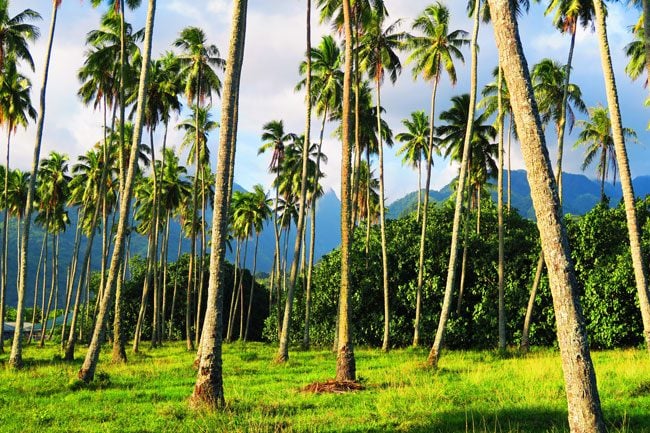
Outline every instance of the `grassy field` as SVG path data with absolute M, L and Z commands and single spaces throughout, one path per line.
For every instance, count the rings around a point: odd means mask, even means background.
M 334 375 L 335 356 L 329 351 L 292 352 L 288 365 L 272 364 L 275 347 L 255 343 L 227 345 L 224 350 L 224 374 L 228 408 L 216 414 L 191 411 L 187 402 L 195 377 L 192 366 L 193 354 L 186 352 L 182 344 L 169 344 L 165 347 L 131 356 L 127 365 L 112 365 L 107 362 L 108 353 L 103 353 L 96 381 L 88 387 L 79 387 L 75 379 L 81 360 L 72 364 L 61 362 L 56 348 L 28 348 L 25 353 L 27 368 L 16 373 L 7 368 L 7 354 L 0 355 L 0 431 L 4 433 L 25 432 L 429 432 L 567 432 L 565 396 L 559 359 L 555 351 L 537 351 L 524 358 L 499 356 L 490 352 L 445 352 L 438 372 L 423 368 L 426 350 L 397 350 L 385 355 L 377 350 L 357 349 L 357 372 L 367 390 L 345 394 L 313 394 L 301 392 L 301 388 L 315 381 L 326 380 Z M 611 432 L 650 432 L 650 360 L 644 350 L 597 352 L 594 356 L 604 410 Z

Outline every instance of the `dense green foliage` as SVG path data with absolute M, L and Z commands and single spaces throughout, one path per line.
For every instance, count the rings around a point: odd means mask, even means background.
M 567 221 L 570 241 L 580 286 L 582 302 L 592 347 L 607 348 L 636 346 L 642 343 L 642 328 L 627 237 L 624 208 L 601 204 L 582 217 L 568 216 Z M 484 200 L 480 219 L 480 233 L 476 234 L 476 212 L 471 215 L 468 227 L 468 250 L 465 286 L 461 307 L 457 311 L 458 285 L 457 281 L 446 343 L 449 348 L 495 348 L 497 341 L 497 259 L 498 245 L 495 206 L 490 200 Z M 387 228 L 391 297 L 391 341 L 395 347 L 405 347 L 411 343 L 415 313 L 415 292 L 418 252 L 418 225 L 414 213 L 401 219 L 388 221 Z M 518 345 L 539 251 L 538 235 L 535 223 L 513 212 L 506 217 L 505 268 L 507 331 L 509 344 Z M 381 287 L 381 261 L 378 227 L 371 230 L 369 257 L 365 253 L 365 228 L 356 229 L 352 253 L 353 313 L 355 340 L 360 345 L 379 346 L 382 338 L 383 302 Z M 422 325 L 424 345 L 431 342 L 440 312 L 449 251 L 453 210 L 444 204 L 431 206 L 427 237 Z M 324 346 L 331 345 L 334 337 L 340 256 L 337 250 L 322 259 L 315 270 L 312 312 L 314 318 L 310 331 L 312 343 Z M 548 282 L 544 275 L 535 303 L 530 339 L 533 345 L 555 346 L 555 320 Z M 650 247 L 650 198 L 638 203 L 646 250 Z M 297 299 L 292 335 L 298 343 L 302 337 L 304 303 L 300 294 Z M 271 340 L 275 339 L 275 319 L 272 315 L 268 320 L 264 336 Z
M 494 432 L 559 433 L 568 431 L 566 406 L 559 355 L 552 350 L 534 351 L 525 358 L 502 358 L 491 352 L 452 352 L 446 355 L 437 374 L 422 367 L 425 350 L 396 350 L 386 355 L 376 350 L 356 349 L 359 373 L 366 390 L 347 394 L 313 394 L 300 392 L 305 385 L 332 377 L 335 355 L 327 351 L 296 352 L 286 366 L 271 363 L 277 348 L 257 343 L 225 345 L 223 355 L 224 375 L 228 405 L 224 411 L 210 412 L 192 411 L 187 403 L 187 395 L 197 373 L 191 368 L 195 353 L 186 351 L 184 345 L 171 343 L 153 351 L 144 346 L 141 354 L 131 356 L 127 365 L 101 362 L 96 381 L 84 386 L 72 379 L 79 365 L 61 362 L 56 349 L 49 345 L 44 349 L 26 348 L 27 367 L 19 372 L 8 371 L 3 365 L 9 355 L 0 355 L 0 429 L 4 433 L 33 432 L 113 432 L 117 433 L 182 432 L 404 432 L 421 433 Z M 650 431 L 650 418 L 646 410 L 650 403 L 650 362 L 645 352 L 630 350 L 613 352 L 595 352 L 594 359 L 599 375 L 599 387 L 609 431 L 615 433 Z M 102 359 L 110 358 L 110 353 L 103 352 Z

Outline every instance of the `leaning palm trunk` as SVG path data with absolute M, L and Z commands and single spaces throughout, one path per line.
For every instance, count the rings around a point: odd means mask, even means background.
M 469 111 L 460 170 L 457 187 L 457 191 L 452 231 L 452 235 L 446 285 L 442 308 L 438 327 L 434 343 L 430 351 L 427 362 L 431 366 L 436 368 L 438 363 L 443 342 L 446 324 L 448 319 L 451 306 L 452 291 L 455 283 L 457 268 L 458 247 L 462 208 L 463 191 L 465 186 L 467 174 L 471 140 L 473 133 L 477 87 L 477 41 L 479 29 L 479 13 L 481 2 L 477 0 L 474 6 L 474 28 L 471 43 L 471 53 L 472 57 L 471 70 L 471 85 Z
M 384 199 L 385 195 L 384 174 L 384 154 L 382 134 L 381 113 L 381 94 L 379 76 L 376 80 L 377 104 L 377 125 L 379 145 L 378 144 L 379 160 L 379 190 L 380 195 L 379 199 L 380 221 L 381 250 L 382 254 L 382 273 L 384 305 L 384 331 L 382 343 L 382 351 L 386 352 L 389 348 L 390 316 L 389 293 L 389 282 L 388 267 L 385 214 L 385 206 Z
M 416 292 L 416 312 L 414 324 L 414 328 L 413 347 L 419 346 L 419 338 L 421 314 L 421 308 L 422 290 L 424 274 L 424 260 L 427 222 L 428 216 L 429 190 L 430 190 L 432 165 L 433 141 L 435 102 L 439 80 L 439 73 L 434 77 L 433 88 L 431 98 L 431 103 L 429 121 L 428 154 L 427 154 L 425 187 L 422 211 L 422 220 L 419 255 L 418 270 L 418 284 Z
M 532 316 L 534 305 L 544 266 L 544 258 L 543 253 L 540 253 L 536 269 L 536 272 L 530 294 L 526 312 L 520 345 L 520 351 L 523 353 L 528 353 L 530 346 L 529 337 L 530 331 L 530 327 L 532 320 Z
M 342 152 L 341 175 L 341 278 L 338 312 L 339 316 L 338 325 L 336 380 L 343 381 L 356 379 L 356 366 L 350 326 L 350 303 L 351 299 L 350 262 L 350 252 L 352 237 L 350 186 L 351 144 L 352 140 L 350 107 L 351 97 L 352 62 L 352 35 L 350 11 L 350 0 L 343 0 L 343 7 L 345 34 L 345 59 L 342 110 Z
M 29 186 L 25 211 L 24 225 L 21 244 L 20 257 L 19 278 L 16 323 L 9 364 L 13 368 L 19 368 L 23 366 L 22 353 L 22 333 L 27 270 L 29 237 L 36 183 L 45 118 L 45 101 L 50 61 L 56 24 L 57 12 L 60 1 L 54 0 L 52 4 L 52 15 L 48 39 L 42 83 L 42 88 L 40 94 L 40 108 L 37 122 L 36 137 Z
M 120 201 L 119 218 L 114 247 L 106 285 L 106 292 L 102 299 L 91 341 L 85 360 L 78 374 L 79 379 L 89 383 L 93 378 L 99 355 L 101 342 L 104 336 L 105 320 L 113 298 L 112 288 L 115 283 L 123 256 L 125 240 L 135 174 L 137 166 L 139 144 L 141 139 L 144 116 L 145 92 L 148 77 L 154 19 L 156 0 L 149 0 L 147 15 L 142 63 L 138 93 L 136 118 L 132 143 L 130 151 L 128 172 Z
M 212 245 L 210 257 L 209 280 L 207 303 L 201 342 L 197 379 L 191 399 L 193 405 L 205 405 L 212 408 L 224 407 L 225 403 L 223 388 L 221 351 L 222 343 L 223 275 L 222 269 L 225 258 L 225 243 L 226 239 L 229 197 L 229 183 L 231 156 L 236 150 L 236 121 L 234 117 L 238 100 L 238 92 L 243 56 L 247 6 L 247 0 L 236 0 L 234 4 L 230 46 L 223 92 L 222 121 L 217 172 L 215 180 L 215 193 L 212 232 Z
M 627 220 L 631 253 L 639 300 L 647 349 L 650 351 L 650 296 L 648 292 L 647 273 L 643 259 L 641 247 L 641 240 L 635 206 L 635 199 L 624 137 L 615 78 L 610 53 L 606 29 L 606 19 L 602 0 L 595 0 L 594 4 L 596 15 L 596 26 L 599 38 L 599 42 L 603 72 L 609 109 L 617 163 L 622 188 Z M 644 8 L 647 8 L 646 1 L 644 1 Z
M 578 296 L 578 287 L 569 249 L 566 230 L 563 223 L 556 183 L 554 179 L 529 76 L 521 44 L 512 2 L 508 0 L 489 0 L 495 31 L 500 63 L 509 89 L 523 156 L 525 162 L 543 250 L 547 266 L 555 313 L 558 339 L 565 381 L 565 389 L 568 403 L 569 425 L 572 432 L 603 433 L 605 429 L 596 382 L 596 378 L 589 350 L 587 336 Z
M 498 77 L 498 98 L 497 102 L 498 106 L 498 151 L 497 208 L 498 230 L 498 329 L 499 340 L 498 347 L 500 351 L 506 351 L 506 327 L 505 304 L 504 281 L 504 232 L 503 209 L 503 180 L 504 126 L 504 116 L 502 88 L 503 82 L 503 70 L 499 66 Z
M 305 135 L 303 144 L 302 155 L 301 181 L 299 203 L 299 209 L 296 236 L 293 253 L 293 257 L 290 272 L 289 283 L 286 296 L 285 307 L 280 343 L 276 360 L 278 362 L 286 362 L 289 358 L 288 351 L 291 314 L 292 310 L 303 236 L 306 215 L 307 183 L 307 172 L 309 157 L 309 151 L 311 143 L 311 115 L 312 111 L 311 88 L 311 0 L 307 0 L 307 16 L 306 20 L 307 32 L 307 36 L 306 61 L 307 65 L 306 76 L 306 114 Z M 315 183 L 319 182 L 316 178 Z

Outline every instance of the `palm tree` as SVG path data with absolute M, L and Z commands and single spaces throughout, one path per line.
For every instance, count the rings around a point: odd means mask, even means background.
M 141 68 L 136 117 L 132 142 L 128 161 L 129 165 L 120 202 L 118 226 L 115 237 L 115 242 L 106 284 L 106 290 L 101 302 L 88 352 L 78 375 L 79 379 L 89 383 L 93 378 L 99 355 L 101 341 L 103 341 L 106 316 L 112 300 L 112 288 L 116 281 L 123 256 L 124 244 L 130 211 L 132 190 L 138 159 L 138 152 L 140 145 L 144 120 L 144 107 L 146 86 L 150 67 Z M 151 46 L 156 4 L 156 0 L 149 0 L 147 13 L 142 64 L 146 66 L 150 61 Z
M 13 57 L 7 57 L 4 63 L 4 69 L 0 83 L 0 124 L 5 126 L 7 130 L 7 139 L 3 203 L 8 204 L 8 189 L 10 174 L 10 148 L 12 134 L 15 134 L 19 126 L 26 127 L 30 118 L 35 119 L 36 113 L 31 104 L 30 96 L 31 82 L 18 71 L 16 62 Z M 8 252 L 8 232 L 9 212 L 6 208 L 3 221 L 3 239 L 2 278 L 0 290 L 0 318 L 4 318 L 5 295 L 7 286 Z M 3 343 L 2 337 L 0 335 L 0 351 L 2 351 Z M 4 327 L 0 325 L 0 332 Z
M 397 155 L 402 155 L 402 164 L 409 165 L 418 170 L 417 219 L 419 221 L 420 216 L 422 192 L 421 183 L 422 159 L 428 160 L 428 150 L 429 124 L 427 117 L 424 111 L 420 110 L 411 113 L 410 119 L 403 119 L 402 124 L 408 131 L 397 134 L 395 138 L 404 144 L 397 150 Z
M 634 194 L 625 142 L 625 130 L 622 125 L 620 110 L 606 28 L 606 21 L 604 5 L 601 0 L 593 0 L 596 14 L 596 27 L 599 40 L 599 45 L 607 98 L 607 103 L 609 108 L 614 146 L 625 206 L 632 259 L 640 305 L 647 348 L 650 352 L 650 296 L 647 280 L 647 270 L 644 263 L 641 248 L 641 241 L 635 205 Z
M 361 41 L 361 50 L 359 54 L 362 68 L 375 83 L 376 97 L 376 114 L 378 137 L 380 196 L 380 228 L 381 234 L 384 304 L 384 334 L 382 346 L 382 350 L 387 351 L 389 344 L 389 325 L 390 321 L 389 306 L 389 281 L 385 226 L 384 159 L 381 114 L 381 85 L 386 74 L 394 85 L 401 70 L 401 62 L 396 52 L 403 47 L 403 42 L 406 38 L 406 33 L 396 31 L 401 24 L 400 19 L 384 28 L 384 20 L 387 15 L 383 6 L 379 10 L 374 10 Z
M 414 77 L 421 75 L 425 81 L 432 81 L 433 85 L 431 99 L 429 119 L 429 129 L 425 188 L 418 268 L 418 286 L 416 292 L 416 315 L 414 325 L 414 333 L 413 346 L 419 345 L 421 298 L 423 279 L 424 256 L 429 193 L 434 145 L 434 130 L 435 104 L 438 85 L 444 71 L 454 86 L 457 80 L 454 59 L 464 62 L 460 48 L 469 43 L 466 32 L 462 30 L 449 31 L 449 24 L 450 16 L 449 11 L 443 4 L 437 3 L 429 6 L 418 16 L 413 24 L 413 30 L 421 33 L 410 37 L 408 43 L 412 51 L 406 62 L 415 63 L 413 70 Z
M 597 170 L 597 177 L 601 183 L 601 200 L 605 200 L 605 194 L 604 190 L 605 180 L 611 175 L 614 184 L 616 181 L 616 175 L 617 163 L 611 124 L 608 110 L 601 105 L 589 109 L 589 120 L 579 120 L 578 123 L 583 128 L 578 137 L 574 145 L 575 148 L 582 146 L 586 147 L 582 169 L 585 170 L 594 160 L 598 155 Z M 634 131 L 628 128 L 623 128 L 624 136 L 635 139 L 636 135 Z
M 212 245 L 210 257 L 210 276 L 208 290 L 208 300 L 202 334 L 201 346 L 199 351 L 197 379 L 191 399 L 193 404 L 215 408 L 222 408 L 225 404 L 223 389 L 221 349 L 222 345 L 223 278 L 221 271 L 225 257 L 225 247 L 227 236 L 227 218 L 231 184 L 229 180 L 234 166 L 230 165 L 234 160 L 237 123 L 238 96 L 244 48 L 247 8 L 248 4 L 247 0 L 236 0 L 233 5 L 233 15 L 230 44 L 223 97 L 222 116 L 221 122 L 222 126 L 217 169 L 215 181 L 215 194 L 212 231 Z
M 68 185 L 71 179 L 68 173 L 68 156 L 52 151 L 49 156 L 41 162 L 38 190 L 38 202 L 39 214 L 35 220 L 45 228 L 47 233 L 54 235 L 53 241 L 52 281 L 48 304 L 43 311 L 43 320 L 39 345 L 43 348 L 47 329 L 47 321 L 53 297 L 57 297 L 58 287 L 58 280 L 57 271 L 58 267 L 59 237 L 60 232 L 65 231 L 69 222 L 68 213 L 65 207 L 69 192 Z
M 559 198 L 543 136 L 540 119 L 534 99 L 533 91 L 520 40 L 511 0 L 489 0 L 501 66 L 511 94 L 511 102 L 521 141 L 524 159 L 528 170 L 531 189 L 544 255 L 548 265 L 549 278 L 556 311 L 558 341 L 562 357 L 568 407 L 570 430 L 583 431 L 602 433 L 605 429 L 594 372 L 578 298 L 578 290 L 560 210 Z
M 44 125 L 45 113 L 45 103 L 50 62 L 56 25 L 58 8 L 63 0 L 53 0 L 51 18 L 46 53 L 44 61 L 44 69 L 42 79 L 42 84 L 39 99 L 39 113 L 36 128 L 36 139 L 32 161 L 29 190 L 22 233 L 21 248 L 19 262 L 19 280 L 16 325 L 9 363 L 13 368 L 20 368 L 22 365 L 22 355 L 21 336 L 23 321 L 24 298 L 26 285 L 29 235 L 32 213 L 32 202 L 35 195 L 36 178 L 37 178 Z
M 470 88 L 469 109 L 464 140 L 457 190 L 453 224 L 451 245 L 445 292 L 439 323 L 435 339 L 429 354 L 427 363 L 436 369 L 440 355 L 446 324 L 451 306 L 452 289 L 455 283 L 458 248 L 458 241 L 462 208 L 462 200 L 468 168 L 468 162 L 470 157 L 471 143 L 473 135 L 477 87 L 477 42 L 479 26 L 479 15 L 481 4 L 480 0 L 470 1 L 472 7 L 474 26 L 470 44 L 472 60 L 470 78 L 471 84 Z
M 645 79 L 644 86 L 647 87 L 649 78 L 646 59 L 647 58 L 646 54 L 645 37 L 644 22 L 642 17 L 637 24 L 631 28 L 634 36 L 634 40 L 625 46 L 625 53 L 629 60 L 628 64 L 625 69 L 627 74 L 632 80 L 636 80 L 645 74 Z
M 585 112 L 584 104 L 579 104 L 579 89 L 574 85 L 570 84 L 570 77 L 578 23 L 585 29 L 593 22 L 594 9 L 592 0 L 550 0 L 545 15 L 554 12 L 553 23 L 563 33 L 570 33 L 571 39 L 566 66 L 561 66 L 548 62 L 541 68 L 546 70 L 549 65 L 548 71 L 541 71 L 545 81 L 551 84 L 557 90 L 551 90 L 548 95 L 543 96 L 548 102 L 538 102 L 543 122 L 547 122 L 549 109 L 544 105 L 551 105 L 552 117 L 555 123 L 558 140 L 558 152 L 556 170 L 560 200 L 562 200 L 562 167 L 565 126 L 569 119 L 569 130 L 572 130 L 573 118 L 572 111 L 568 104 L 572 102 L 580 111 Z M 536 89 L 536 95 L 541 93 Z M 576 99 L 576 88 L 578 98 Z M 540 64 L 545 64 L 544 60 Z
M 28 22 L 41 19 L 40 14 L 35 11 L 30 9 L 26 9 L 12 17 L 9 14 L 9 6 L 10 0 L 0 0 L 0 71 L 4 73 L 6 57 L 13 57 L 17 59 L 26 61 L 32 70 L 34 70 L 34 63 L 28 45 L 29 42 L 33 42 L 38 38 L 40 33 L 38 28 Z M 55 4 L 62 2 L 59 0 L 54 2 Z

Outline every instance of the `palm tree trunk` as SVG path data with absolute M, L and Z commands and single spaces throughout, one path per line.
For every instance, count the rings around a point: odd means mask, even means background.
M 57 233 L 54 238 L 54 246 L 52 274 L 54 291 L 54 305 L 53 310 L 52 326 L 48 337 L 51 341 L 55 329 L 57 314 L 59 285 L 58 280 L 58 272 L 59 264 L 58 266 L 59 246 L 59 236 Z
M 106 287 L 106 292 L 102 300 L 91 342 L 84 362 L 77 377 L 86 382 L 90 382 L 93 378 L 99 355 L 101 341 L 103 340 L 106 316 L 113 299 L 112 289 L 119 272 L 120 261 L 123 257 L 125 236 L 128 224 L 134 178 L 138 160 L 137 156 L 142 133 L 142 128 L 144 117 L 145 90 L 147 83 L 151 50 L 152 35 L 154 20 L 156 0 L 149 0 L 146 23 L 142 63 L 145 67 L 141 68 L 140 80 L 138 93 L 136 117 L 134 128 L 133 140 L 131 145 L 128 172 L 126 178 L 125 187 L 120 201 L 119 218 L 114 247 Z
M 384 173 L 384 154 L 382 134 L 381 115 L 381 87 L 380 82 L 377 78 L 376 82 L 377 106 L 377 127 L 379 144 L 378 148 L 379 154 L 379 183 L 380 195 L 379 199 L 380 217 L 380 228 L 382 259 L 382 273 L 384 304 L 384 331 L 382 343 L 382 351 L 387 352 L 389 348 L 390 318 L 389 291 L 389 284 L 388 265 L 385 214 L 385 205 L 384 200 L 385 196 Z
M 430 351 L 427 362 L 431 366 L 436 368 L 438 363 L 442 346 L 446 324 L 451 306 L 452 291 L 454 286 L 457 268 L 458 242 L 462 209 L 462 201 L 468 168 L 468 161 L 474 120 L 477 88 L 477 41 L 479 29 L 479 12 L 481 1 L 477 0 L 474 7 L 474 28 L 471 43 L 471 51 L 472 55 L 471 74 L 470 105 L 459 178 L 457 186 L 457 192 L 452 232 L 452 237 L 445 292 L 439 323 L 434 343 Z
M 531 290 L 527 307 L 520 345 L 520 351 L 525 354 L 529 351 L 530 345 L 529 339 L 530 327 L 532 320 L 532 314 L 537 293 L 544 265 L 544 257 L 541 251 L 536 268 L 536 272 Z
M 168 282 L 168 254 L 170 230 L 170 211 L 168 210 L 165 217 L 165 226 L 163 238 L 162 253 L 162 288 L 163 290 L 162 294 L 161 329 L 161 342 L 164 338 L 164 328 L 166 323 L 167 316 L 166 316 L 168 296 L 167 284 Z
M 293 301 L 298 271 L 306 214 L 307 172 L 309 157 L 309 151 L 311 144 L 311 115 L 312 111 L 311 90 L 311 0 L 307 0 L 306 13 L 306 62 L 307 66 L 306 75 L 306 96 L 305 100 L 306 108 L 306 112 L 305 133 L 302 152 L 301 182 L 300 191 L 297 227 L 293 253 L 293 258 L 291 266 L 288 289 L 286 294 L 285 307 L 280 343 L 276 360 L 278 362 L 286 362 L 289 358 L 288 351 L 291 314 L 293 305 Z
M 39 347 L 43 348 L 44 340 L 43 341 L 44 332 L 43 334 L 45 323 L 46 323 L 49 306 L 46 309 L 47 283 L 47 276 L 48 260 L 49 252 L 48 247 L 49 233 L 45 230 L 45 252 L 43 266 L 42 290 L 41 309 L 41 315 L 40 319 L 41 325 L 41 333 L 39 337 Z M 46 215 L 46 222 L 48 218 Z M 51 301 L 51 296 L 49 298 Z
M 424 267 L 424 260 L 427 222 L 428 216 L 429 193 L 431 180 L 433 145 L 434 124 L 435 114 L 435 103 L 439 78 L 439 73 L 434 79 L 431 97 L 429 123 L 428 152 L 426 166 L 426 175 L 422 217 L 418 269 L 418 283 L 416 291 L 416 312 L 414 324 L 413 348 L 419 346 L 420 336 L 421 305 Z
M 48 325 L 47 324 L 52 305 L 53 298 L 55 290 L 55 282 L 56 266 L 54 258 L 55 252 L 55 243 L 53 237 L 52 242 L 52 264 L 50 278 L 50 291 L 47 306 L 44 310 L 42 317 L 41 332 L 39 344 L 40 348 L 44 347 L 47 330 Z M 46 247 L 46 254 L 45 267 L 47 267 L 47 259 L 48 253 Z M 44 294 L 45 292 L 45 280 L 46 272 L 44 272 Z
M 470 213 L 472 199 L 471 186 L 468 185 L 467 195 L 466 212 L 464 216 L 463 227 L 463 252 L 461 262 L 461 271 L 459 283 L 459 290 L 457 304 L 457 314 L 461 315 L 461 309 L 464 293 L 466 272 L 469 237 L 469 230 L 471 211 Z M 467 172 L 471 172 L 471 164 L 468 160 L 469 167 Z
M 142 327 L 144 323 L 148 301 L 150 288 L 152 283 L 151 279 L 151 271 L 153 256 L 153 227 L 148 236 L 147 249 L 146 276 L 144 281 L 140 306 L 134 334 L 132 349 L 134 353 L 139 353 L 139 347 L 142 331 Z
M 558 151 L 556 169 L 556 176 L 558 187 L 558 194 L 560 198 L 560 202 L 562 202 L 563 193 L 562 170 L 564 139 L 566 127 L 567 107 L 567 102 L 569 89 L 571 69 L 576 37 L 577 22 L 572 22 L 571 39 L 563 88 L 563 96 L 561 108 L 560 119 L 557 126 L 558 146 Z
M 342 108 L 342 147 L 341 178 L 341 280 L 339 299 L 338 345 L 336 376 L 337 381 L 356 380 L 356 365 L 350 327 L 350 304 L 351 296 L 350 265 L 351 231 L 350 170 L 351 148 L 350 144 L 352 136 L 350 127 L 351 119 L 350 111 L 352 67 L 352 35 L 350 11 L 350 0 L 343 0 L 343 4 L 345 35 L 345 59 Z
M 73 247 L 72 262 L 69 269 L 68 277 L 66 287 L 66 302 L 64 312 L 61 336 L 61 350 L 63 351 L 65 347 L 65 338 L 69 313 L 72 299 L 72 295 L 74 288 L 74 283 L 76 276 L 76 272 L 78 264 L 78 256 L 80 245 L 82 222 L 84 215 L 80 208 L 77 213 L 77 224 L 75 238 L 75 242 Z
M 417 207 L 417 214 L 416 221 L 419 222 L 420 220 L 421 203 L 422 199 L 422 194 L 421 179 L 422 175 L 421 171 L 421 160 L 418 160 L 417 166 L 418 170 L 418 179 L 417 200 L 418 198 Z
M 2 270 L 0 293 L 0 353 L 4 352 L 4 344 L 3 340 L 4 332 L 5 308 L 5 300 L 8 275 L 8 230 L 9 216 L 8 193 L 8 182 L 10 174 L 9 170 L 10 150 L 11 134 L 13 129 L 10 121 L 8 125 L 7 144 L 6 160 L 4 182 L 4 203 L 5 209 L 3 221 L 3 247 Z
M 172 336 L 174 317 L 175 308 L 177 296 L 178 280 L 177 275 L 174 279 L 174 286 L 172 298 L 172 302 L 171 306 L 168 327 L 168 339 L 171 340 Z M 182 236 L 182 227 L 180 231 L 179 229 L 178 249 L 176 264 L 178 265 L 180 261 L 181 256 Z
M 197 379 L 191 399 L 193 404 L 215 408 L 223 407 L 225 403 L 223 390 L 221 350 L 222 346 L 223 275 L 221 271 L 225 257 L 225 244 L 227 232 L 228 205 L 230 192 L 229 182 L 231 155 L 236 149 L 236 122 L 233 118 L 237 105 L 239 84 L 243 59 L 244 41 L 248 0 L 238 0 L 234 2 L 231 39 L 223 92 L 221 131 L 217 172 L 215 180 L 215 193 L 212 232 L 212 245 L 210 259 L 210 273 L 206 313 L 203 328 Z
M 635 205 L 635 198 L 624 137 L 618 97 L 607 36 L 604 6 L 601 0 L 595 0 L 594 4 L 596 15 L 596 27 L 598 35 L 605 86 L 610 115 L 616 157 L 626 213 L 631 253 L 644 330 L 644 335 L 648 351 L 650 351 L 650 295 L 648 291 L 647 272 L 643 258 L 641 246 L 641 239 Z M 644 11 L 648 9 L 644 0 Z M 646 51 L 648 42 L 646 40 Z
M 243 320 L 244 298 L 243 284 L 245 267 L 247 259 L 247 255 L 249 238 L 246 238 L 244 245 L 244 253 L 243 260 L 240 273 L 240 279 L 237 292 L 240 311 L 240 331 L 238 337 L 240 341 L 243 337 Z M 233 326 L 234 328 L 235 315 L 233 313 Z M 235 306 L 235 311 L 237 308 Z
M 497 191 L 497 209 L 498 231 L 498 268 L 497 272 L 498 276 L 498 330 L 499 340 L 498 347 L 503 353 L 506 349 L 506 325 L 505 304 L 504 281 L 504 232 L 503 209 L 503 176 L 504 130 L 504 121 L 503 96 L 501 90 L 503 86 L 503 70 L 499 66 L 498 77 L 498 98 L 497 102 L 498 106 L 498 158 Z
M 370 228 L 371 226 L 371 211 L 370 188 L 371 175 L 370 156 L 370 150 L 368 145 L 366 148 L 366 160 L 368 171 L 368 177 L 366 181 L 366 234 L 365 243 L 366 267 L 369 259 Z M 350 235 L 353 236 L 353 234 Z
M 571 259 L 566 232 L 562 219 L 557 186 L 552 172 L 549 155 L 546 147 L 528 70 L 524 57 L 512 2 L 508 0 L 489 0 L 499 55 L 510 94 L 524 160 L 526 164 L 533 203 L 537 217 L 537 222 L 547 267 L 557 323 L 557 333 L 565 379 L 565 387 L 568 405 L 570 431 L 601 433 L 605 431 L 594 369 L 591 360 L 587 336 L 578 296 L 578 286 Z
M 254 254 L 251 283 L 247 316 L 245 329 L 244 334 L 244 341 L 247 341 L 250 325 L 250 321 L 251 317 L 254 291 L 255 284 L 256 282 L 255 277 L 256 271 L 258 250 L 259 238 L 259 233 L 256 233 L 256 237 L 254 250 Z
M 354 39 L 355 48 L 352 54 L 354 58 L 354 102 L 355 106 L 354 111 L 354 120 L 355 124 L 354 135 L 354 163 L 352 171 L 352 191 L 351 195 L 352 199 L 351 220 L 351 236 L 353 236 L 356 222 L 361 220 L 359 213 L 358 204 L 355 198 L 358 196 L 361 158 L 362 147 L 361 149 L 360 97 L 361 71 L 359 65 L 359 57 L 361 22 L 361 2 L 354 2 L 354 9 L 355 30 Z
M 233 285 L 231 296 L 231 299 L 229 311 L 228 323 L 226 335 L 226 342 L 231 342 L 232 338 L 232 325 L 235 307 L 235 303 L 238 284 L 237 286 L 238 279 L 237 278 L 237 274 L 240 262 L 240 240 L 238 237 L 236 240 L 236 250 L 234 270 Z
M 513 115 L 511 111 L 509 118 L 508 137 L 507 151 L 508 153 L 507 185 L 507 209 L 509 215 L 511 211 L 511 190 L 512 192 L 511 183 L 511 141 L 514 130 Z
M 40 275 L 41 267 L 45 250 L 46 242 L 46 238 L 44 235 L 43 240 L 41 247 L 41 250 L 38 263 L 36 270 L 34 289 L 33 305 L 33 309 L 31 321 L 32 325 L 27 341 L 28 346 L 31 342 L 33 337 L 34 325 L 36 321 L 37 304 L 38 296 L 38 288 L 40 279 Z
M 45 59 L 45 64 L 40 95 L 40 108 L 37 123 L 36 136 L 29 187 L 25 211 L 24 226 L 21 243 L 19 277 L 16 324 L 9 363 L 12 368 L 21 368 L 23 363 L 22 358 L 22 333 L 26 282 L 28 255 L 28 247 L 31 221 L 37 174 L 44 126 L 45 110 L 45 100 L 52 47 L 56 24 L 57 13 L 60 2 L 52 1 L 52 16 L 51 20 Z

